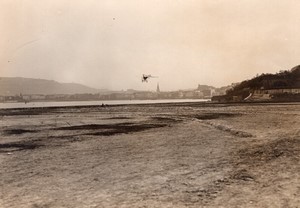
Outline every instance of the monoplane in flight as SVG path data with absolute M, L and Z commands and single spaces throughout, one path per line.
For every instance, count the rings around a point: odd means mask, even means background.
M 147 75 L 143 74 L 142 77 L 142 82 L 148 82 L 148 79 L 151 78 L 158 78 L 158 77 L 150 75 Z

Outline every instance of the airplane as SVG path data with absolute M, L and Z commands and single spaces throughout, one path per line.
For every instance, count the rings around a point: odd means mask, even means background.
M 150 75 L 147 75 L 143 74 L 142 77 L 142 82 L 148 82 L 148 79 L 151 78 L 158 78 L 158 77 Z

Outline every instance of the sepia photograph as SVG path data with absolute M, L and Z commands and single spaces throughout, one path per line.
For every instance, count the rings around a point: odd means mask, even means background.
M 293 0 L 73 0 L 0 0 L 0 208 L 219 208 L 300 208 L 300 1 Z

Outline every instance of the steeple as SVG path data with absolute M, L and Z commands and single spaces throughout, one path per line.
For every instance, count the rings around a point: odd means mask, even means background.
M 160 93 L 160 90 L 159 83 L 157 83 L 157 87 L 156 92 L 159 93 Z

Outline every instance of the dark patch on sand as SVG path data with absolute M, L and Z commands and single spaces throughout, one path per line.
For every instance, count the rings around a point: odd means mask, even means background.
M 122 120 L 133 119 L 131 117 L 119 116 L 121 117 L 116 117 L 106 118 L 109 120 Z
M 109 136 L 117 134 L 126 134 L 130 133 L 143 131 L 148 129 L 164 127 L 167 125 L 165 124 L 138 124 L 133 125 L 120 125 L 114 126 L 116 127 L 112 129 L 107 131 L 91 133 L 87 135 L 105 136 Z
M 10 109 L 0 110 L 0 115 L 3 116 L 11 116 L 28 115 L 28 116 L 35 115 L 39 115 L 43 114 L 52 113 L 56 111 L 56 109 L 46 108 L 42 108 L 42 107 L 40 108 L 32 108 Z
M 117 124 L 91 124 L 81 125 L 71 126 L 55 128 L 54 130 L 91 130 L 108 129 L 114 129 L 119 127 L 132 125 L 135 123 L 121 123 Z
M 21 142 L 14 142 L 2 144 L 0 144 L 0 153 L 11 152 L 26 150 L 32 150 L 40 147 L 44 145 L 39 144 L 34 141 L 23 141 Z
M 144 124 L 124 123 L 118 124 L 94 124 L 73 126 L 69 126 L 51 129 L 50 130 L 70 131 L 71 135 L 64 135 L 44 137 L 26 141 L 14 142 L 0 144 L 0 153 L 5 153 L 26 150 L 33 150 L 40 147 L 45 146 L 61 146 L 62 144 L 75 142 L 80 141 L 87 138 L 81 136 L 110 136 L 118 134 L 126 134 L 143 131 L 148 129 L 164 127 L 167 125 L 165 124 L 156 124 L 148 123 Z M 17 135 L 26 133 L 30 133 L 37 132 L 36 130 L 16 129 L 5 130 L 5 134 Z
M 122 123 L 118 124 L 94 124 L 84 125 L 72 126 L 56 128 L 55 130 L 89 130 L 93 131 L 98 130 L 102 130 L 99 132 L 100 131 L 94 132 L 89 132 L 81 134 L 82 135 L 106 136 L 111 136 L 117 134 L 125 134 L 142 131 L 153 128 L 157 128 L 164 127 L 167 125 L 165 124 L 143 124 L 125 123 Z
M 21 129 L 6 129 L 8 130 L 4 130 L 4 133 L 7 135 L 18 135 L 26 133 L 33 133 L 38 132 L 37 130 L 33 130 Z
M 235 117 L 241 114 L 225 113 L 204 113 L 206 114 L 197 115 L 193 116 L 197 119 L 202 120 L 209 120 L 221 118 L 226 118 Z

